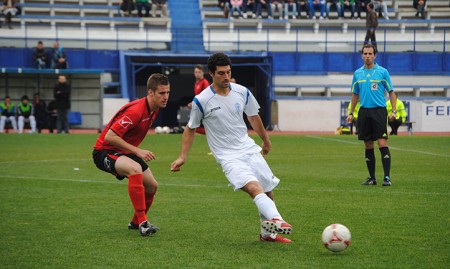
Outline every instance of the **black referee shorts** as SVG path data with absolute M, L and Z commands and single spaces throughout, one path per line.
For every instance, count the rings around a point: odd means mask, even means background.
M 375 141 L 379 139 L 388 139 L 387 125 L 388 125 L 387 111 L 385 107 L 371 108 L 363 108 L 361 107 L 358 114 L 357 124 L 358 128 L 358 139 L 366 141 Z

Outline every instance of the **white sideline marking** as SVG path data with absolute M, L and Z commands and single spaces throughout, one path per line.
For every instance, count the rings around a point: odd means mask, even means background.
M 410 152 L 415 153 L 428 155 L 432 156 L 445 157 L 450 158 L 450 155 L 448 154 L 440 154 L 429 152 L 416 150 L 404 149 L 396 147 L 390 146 L 388 147 L 391 149 L 392 149 L 405 152 Z M 354 144 L 354 145 L 361 144 L 362 144 L 362 141 L 355 142 L 351 141 L 337 139 L 335 138 L 331 138 L 316 136 L 307 135 L 306 137 L 324 140 L 333 141 L 341 143 Z
M 386 193 L 387 194 L 395 194 L 414 195 L 441 195 L 446 196 L 450 195 L 450 193 L 427 192 L 415 192 L 395 191 L 390 191 Z M 329 188 L 325 189 L 312 189 L 306 190 L 309 192 L 341 192 L 344 190 L 340 189 L 332 189 Z M 350 190 L 346 189 L 345 192 L 362 193 L 367 193 L 367 190 L 360 189 L 356 190 Z M 361 187 L 364 188 L 371 189 L 374 187 Z M 392 187 L 383 187 L 386 188 L 394 188 Z M 381 194 L 386 194 L 384 193 L 382 193 Z

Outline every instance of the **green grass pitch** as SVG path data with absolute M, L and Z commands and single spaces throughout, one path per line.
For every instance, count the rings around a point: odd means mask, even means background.
M 259 221 L 255 205 L 243 191 L 233 192 L 219 167 L 211 156 L 204 136 L 197 136 L 186 163 L 178 174 L 170 171 L 170 164 L 179 155 L 181 135 L 149 135 L 141 146 L 156 153 L 157 159 L 150 166 L 160 185 L 148 218 L 162 229 L 153 237 L 140 237 L 137 232 L 128 230 L 127 225 L 133 213 L 127 190 L 127 180 L 119 182 L 112 176 L 97 169 L 90 158 L 96 134 L 45 135 L 0 135 L 0 136 L 0 268 L 415 268 L 448 268 L 450 258 L 450 137 L 403 136 L 390 138 L 389 143 L 392 156 L 392 187 L 359 185 L 368 176 L 364 160 L 363 144 L 353 136 L 302 135 L 271 135 L 273 147 L 267 159 L 273 171 L 282 181 L 274 192 L 278 208 L 286 220 L 293 225 L 292 244 L 277 244 L 258 241 Z M 352 242 L 348 249 L 340 253 L 332 253 L 321 245 L 321 232 L 330 223 L 342 223 L 352 231 Z M 378 179 L 382 179 L 382 169 L 379 151 L 376 150 Z

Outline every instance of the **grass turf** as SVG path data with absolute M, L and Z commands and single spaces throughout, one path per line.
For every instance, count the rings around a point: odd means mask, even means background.
M 294 233 L 288 237 L 293 240 L 293 245 L 258 242 L 259 221 L 255 205 L 245 193 L 232 191 L 220 168 L 210 154 L 204 136 L 197 136 L 187 161 L 179 173 L 169 172 L 170 164 L 179 155 L 181 135 L 149 135 L 141 146 L 154 152 L 158 158 L 149 164 L 160 185 L 148 218 L 162 229 L 154 237 L 140 237 L 136 231 L 126 230 L 133 212 L 127 191 L 127 181 L 118 181 L 112 176 L 97 169 L 91 161 L 92 146 L 97 135 L 0 135 L 0 268 L 275 268 L 446 268 L 450 262 L 449 202 L 450 156 L 450 137 L 393 137 L 389 140 L 392 157 L 392 187 L 359 185 L 367 176 L 362 142 L 351 136 L 283 135 L 271 136 L 273 147 L 267 159 L 274 173 L 282 180 L 275 193 L 278 209 L 286 220 L 294 226 Z M 330 223 L 342 223 L 352 231 L 352 244 L 345 252 L 334 254 L 321 245 L 321 231 Z M 383 179 L 380 155 L 376 149 L 378 179 Z

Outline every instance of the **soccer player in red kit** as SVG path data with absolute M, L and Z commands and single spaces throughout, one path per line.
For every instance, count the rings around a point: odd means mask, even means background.
M 147 81 L 147 86 L 148 92 L 146 97 L 131 102 L 123 106 L 113 117 L 101 133 L 94 146 L 93 156 L 94 162 L 98 168 L 114 175 L 120 180 L 128 177 L 128 192 L 135 211 L 134 215 L 131 221 L 128 225 L 128 229 L 139 229 L 141 236 L 147 236 L 156 232 L 159 228 L 151 224 L 147 218 L 147 213 L 153 201 L 158 185 L 157 181 L 146 163 L 147 162 L 155 159 L 154 153 L 148 150 L 139 148 L 139 146 L 145 137 L 152 123 L 156 117 L 160 109 L 167 106 L 170 90 L 170 85 L 167 76 L 160 74 L 152 74 Z
M 194 92 L 195 96 L 199 94 L 205 89 L 210 86 L 210 84 L 208 80 L 204 78 L 204 74 L 203 67 L 201 64 L 197 64 L 199 65 L 196 65 L 194 70 L 194 74 L 196 81 L 194 87 Z M 203 126 L 196 128 L 196 132 L 200 134 L 205 134 L 205 130 Z M 189 103 L 187 107 L 192 108 L 192 103 Z

